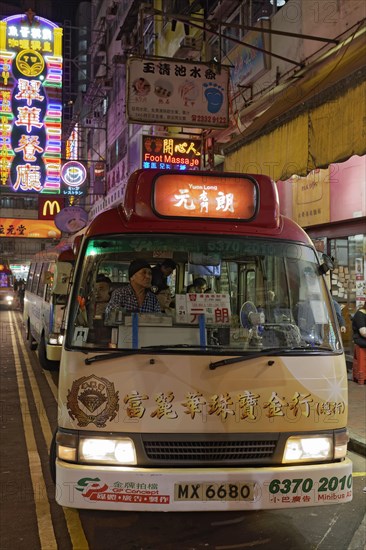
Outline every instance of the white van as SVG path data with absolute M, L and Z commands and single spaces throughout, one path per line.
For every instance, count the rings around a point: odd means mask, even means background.
M 53 248 L 36 254 L 31 263 L 25 291 L 23 318 L 26 334 L 30 349 L 38 349 L 39 360 L 42 367 L 47 370 L 57 369 L 60 361 L 63 337 L 63 324 L 69 291 L 70 279 L 74 264 L 74 255 L 69 244 L 65 245 L 60 244 Z

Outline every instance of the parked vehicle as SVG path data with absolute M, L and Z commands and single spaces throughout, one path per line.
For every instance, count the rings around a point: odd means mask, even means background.
M 47 370 L 57 369 L 60 361 L 63 337 L 63 324 L 65 317 L 67 300 L 70 289 L 70 279 L 74 264 L 74 255 L 70 245 L 61 244 L 36 254 L 32 260 L 29 271 L 25 290 L 24 301 L 23 318 L 27 339 L 31 349 L 38 349 L 39 360 L 42 367 Z

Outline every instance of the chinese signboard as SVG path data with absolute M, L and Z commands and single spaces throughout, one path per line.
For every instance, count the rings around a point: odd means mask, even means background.
M 208 174 L 203 175 L 187 174 L 183 181 L 176 172 L 159 175 L 154 184 L 153 206 L 157 214 L 162 216 L 173 217 L 218 218 L 249 220 L 253 218 L 256 212 L 257 202 L 257 186 L 252 179 L 241 177 L 224 177 Z
M 19 193 L 60 193 L 61 145 L 62 93 L 62 29 L 43 17 L 37 17 L 30 8 L 26 14 L 11 16 L 0 21 L 0 183 L 7 186 L 11 191 Z
M 61 237 L 61 233 L 56 227 L 53 221 L 28 219 L 18 219 L 0 218 L 0 237 L 7 237 L 38 238 L 48 238 L 53 239 Z
M 292 179 L 293 183 L 293 212 L 292 216 L 293 220 L 303 227 L 330 222 L 330 182 L 329 169 L 317 169 L 312 171 L 305 177 L 294 176 Z
M 219 128 L 227 128 L 229 123 L 228 97 L 229 69 L 221 66 L 219 70 L 209 64 L 188 62 L 169 59 L 145 59 L 131 57 L 128 61 L 127 70 L 127 114 L 129 122 L 160 124 L 172 126 Z
M 200 170 L 201 148 L 201 141 L 197 140 L 151 136 L 143 136 L 142 157 L 142 168 L 158 169 L 169 170 L 173 169 L 184 170 Z
M 222 325 L 230 326 L 231 314 L 230 299 L 228 294 L 203 293 L 199 294 L 194 293 L 185 295 L 176 295 L 176 322 L 187 324 L 199 324 L 199 315 L 205 315 L 206 325 Z

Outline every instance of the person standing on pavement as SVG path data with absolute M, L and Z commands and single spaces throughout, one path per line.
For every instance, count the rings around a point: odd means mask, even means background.
M 358 345 L 359 347 L 366 348 L 366 301 L 356 312 L 352 320 L 353 338 L 354 344 Z

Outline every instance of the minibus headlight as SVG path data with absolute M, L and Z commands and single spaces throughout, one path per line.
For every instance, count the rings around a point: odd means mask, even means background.
M 327 436 L 293 436 L 289 437 L 286 444 L 282 463 L 290 463 L 314 461 L 324 461 L 333 459 L 333 439 L 331 435 Z
M 51 333 L 49 336 L 49 344 L 54 345 L 62 345 L 63 341 L 63 335 L 55 333 Z
M 6 301 L 11 302 L 13 301 L 13 296 L 9 295 L 7 296 L 6 297 Z
M 49 343 L 49 344 L 53 345 L 57 345 L 58 341 L 57 338 L 57 334 L 52 334 L 54 333 L 50 334 L 48 339 Z
M 81 462 L 94 463 L 100 463 L 120 465 L 132 465 L 136 464 L 136 456 L 134 444 L 132 440 L 128 438 L 118 438 L 114 439 L 96 438 L 88 437 L 90 438 L 81 438 L 79 445 L 79 459 Z

